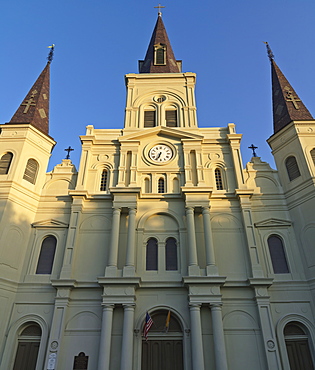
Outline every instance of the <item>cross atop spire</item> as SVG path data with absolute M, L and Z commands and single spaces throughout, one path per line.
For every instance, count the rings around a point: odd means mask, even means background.
M 267 50 L 267 53 L 270 61 L 272 62 L 274 59 L 274 55 L 268 43 L 269 42 L 264 42 L 266 46 Z
M 159 9 L 158 12 L 158 16 L 162 16 L 161 8 L 165 8 L 165 6 L 161 6 L 161 4 L 160 4 L 157 6 L 153 8 L 158 8 Z

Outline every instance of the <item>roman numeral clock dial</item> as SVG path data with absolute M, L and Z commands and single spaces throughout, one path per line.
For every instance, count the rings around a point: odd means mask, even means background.
M 165 163 L 171 160 L 173 156 L 173 152 L 171 148 L 168 146 L 164 144 L 158 144 L 151 148 L 149 152 L 149 156 L 151 160 L 157 163 Z

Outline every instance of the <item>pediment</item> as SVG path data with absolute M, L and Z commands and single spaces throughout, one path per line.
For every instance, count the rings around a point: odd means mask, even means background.
M 37 228 L 68 228 L 69 225 L 60 221 L 53 219 L 46 219 L 48 220 L 44 220 L 36 222 L 32 224 L 32 227 Z
M 260 228 L 281 227 L 288 227 L 292 226 L 292 222 L 287 220 L 280 219 L 274 218 L 271 218 L 255 223 L 255 227 Z
M 173 137 L 182 140 L 203 140 L 203 135 L 201 135 L 181 130 L 180 128 L 176 128 L 163 127 L 159 126 L 154 128 L 148 129 L 143 129 L 138 132 L 134 132 L 120 137 L 118 141 L 125 141 L 140 140 L 145 137 L 146 138 L 150 137 L 150 136 L 154 137 L 158 136 L 165 137 Z

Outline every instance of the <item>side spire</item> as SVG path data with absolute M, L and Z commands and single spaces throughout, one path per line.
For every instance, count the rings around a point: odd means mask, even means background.
M 53 54 L 54 46 L 52 44 L 50 52 L 48 56 L 48 61 L 45 67 L 32 87 L 13 116 L 8 124 L 30 124 L 32 125 L 44 133 L 48 135 L 49 131 L 49 103 L 50 81 L 50 65 L 52 60 Z
M 273 113 L 274 133 L 278 132 L 292 121 L 314 120 L 312 116 L 280 69 L 274 61 L 274 56 L 267 42 L 265 42 L 269 59 L 271 63 L 272 79 L 272 89 Z
M 143 61 L 139 61 L 139 73 L 177 73 L 181 72 L 181 61 L 176 60 L 162 19 L 161 12 L 159 11 L 157 21 L 149 44 L 145 58 Z M 161 6 L 159 4 L 159 9 L 160 11 Z

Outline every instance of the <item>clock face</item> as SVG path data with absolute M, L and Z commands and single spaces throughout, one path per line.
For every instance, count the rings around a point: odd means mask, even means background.
M 173 155 L 173 153 L 172 149 L 168 146 L 164 144 L 159 144 L 152 147 L 149 152 L 149 156 L 152 161 L 159 163 L 164 163 L 172 159 Z

